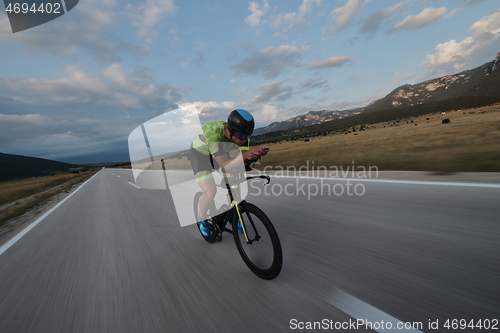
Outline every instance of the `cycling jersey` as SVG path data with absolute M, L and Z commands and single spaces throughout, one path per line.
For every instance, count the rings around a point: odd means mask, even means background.
M 224 132 L 224 129 L 226 122 L 220 121 L 213 121 L 204 125 L 200 130 L 197 135 L 193 140 L 192 147 L 199 152 L 205 155 L 209 155 L 218 156 L 222 155 L 229 151 L 233 150 L 235 145 L 232 141 L 227 139 Z M 248 138 L 246 146 L 239 146 L 240 150 L 248 150 L 249 146 L 250 138 Z M 223 144 L 228 142 L 231 144 Z
M 223 173 L 218 165 L 212 156 L 220 156 L 226 154 L 235 149 L 236 144 L 230 140 L 227 139 L 224 132 L 226 122 L 220 121 L 213 121 L 204 125 L 193 140 L 191 145 L 191 149 L 189 158 L 192 166 L 195 177 L 198 182 L 208 178 L 212 178 L 212 168 L 218 169 L 219 173 Z M 250 138 L 248 138 L 246 146 L 239 146 L 239 150 L 248 150 L 249 146 Z

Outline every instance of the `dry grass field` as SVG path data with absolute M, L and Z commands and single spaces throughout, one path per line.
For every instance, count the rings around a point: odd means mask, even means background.
M 376 166 L 380 170 L 427 171 L 457 172 L 464 171 L 500 171 L 500 103 L 496 105 L 474 109 L 452 111 L 445 114 L 433 114 L 396 121 L 368 125 L 365 130 L 342 134 L 337 134 L 312 138 L 309 142 L 299 141 L 288 141 L 265 145 L 271 148 L 270 152 L 256 168 L 260 170 L 267 166 L 275 168 L 291 166 L 299 167 L 309 165 L 309 169 L 320 166 L 331 167 L 363 166 L 368 170 L 368 166 Z M 442 119 L 450 119 L 450 123 L 442 123 Z
M 40 177 L 0 183 L 0 224 L 5 221 L 21 214 L 30 208 L 46 200 L 56 194 L 70 187 L 91 177 L 96 172 L 90 171 L 74 174 L 64 174 L 52 176 Z

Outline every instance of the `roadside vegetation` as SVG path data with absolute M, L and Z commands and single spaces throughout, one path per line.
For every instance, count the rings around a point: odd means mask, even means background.
M 130 162 L 127 162 L 123 163 L 117 164 L 110 166 L 109 166 L 105 168 L 109 168 L 126 169 L 131 169 L 131 164 Z
M 56 194 L 66 190 L 77 184 L 86 180 L 96 173 L 96 170 L 90 170 L 83 172 L 79 172 L 50 176 L 31 178 L 13 181 L 0 182 L 0 225 L 7 220 L 22 214 L 29 209 L 39 204 L 44 202 Z

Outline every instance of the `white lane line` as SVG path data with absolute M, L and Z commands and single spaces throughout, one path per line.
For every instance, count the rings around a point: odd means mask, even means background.
M 447 182 L 427 181 L 418 181 L 396 180 L 374 179 L 352 178 L 340 178 L 318 177 L 304 177 L 288 176 L 280 175 L 282 176 L 277 176 L 269 175 L 275 178 L 289 178 L 306 179 L 325 180 L 348 181 L 366 182 L 383 183 L 407 184 L 422 185 L 448 186 L 471 187 L 494 188 L 500 188 L 500 184 L 476 183 Z
M 141 187 L 131 182 L 128 182 L 129 184 L 137 188 L 137 189 L 141 189 Z
M 118 175 L 116 176 L 120 178 L 120 176 Z
M 357 320 L 355 324 L 359 324 L 359 328 L 371 329 L 381 333 L 398 331 L 423 332 L 412 327 L 413 326 L 418 326 L 418 328 L 423 329 L 424 322 L 419 322 L 405 323 L 390 315 L 362 301 L 339 289 L 335 288 L 331 296 L 327 301 L 334 306 Z
M 469 187 L 492 188 L 500 188 L 500 184 L 484 183 L 451 182 L 431 181 L 421 181 L 399 180 L 378 179 L 368 178 L 344 178 L 322 177 L 293 176 L 281 175 L 279 176 L 270 174 L 269 176 L 276 178 L 292 178 L 303 179 L 322 180 L 345 181 L 369 182 L 378 183 L 408 184 L 419 185 L 447 186 Z M 179 171 L 167 170 L 167 172 L 176 173 L 192 173 L 192 171 Z M 259 174 L 247 174 L 247 176 L 264 175 L 264 173 Z M 161 172 L 161 170 L 149 170 L 149 172 L 155 172 L 153 171 Z M 144 171 L 146 170 L 135 169 L 131 169 L 138 171 Z
M 45 218 L 54 211 L 79 190 L 88 182 L 97 175 L 100 171 L 90 178 L 74 191 L 69 195 L 48 211 L 32 223 L 10 240 L 0 247 L 0 256 L 9 248 L 21 238 L 37 225 Z

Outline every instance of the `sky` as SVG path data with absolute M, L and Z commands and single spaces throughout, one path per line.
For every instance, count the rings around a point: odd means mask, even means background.
M 246 1 L 145 0 L 133 1 L 103 0 L 81 0 L 74 9 L 53 21 L 13 34 L 5 10 L 0 13 L 0 152 L 71 162 L 128 161 L 127 138 L 132 131 L 146 121 L 182 106 L 195 106 L 201 113 L 201 121 L 224 120 L 234 108 L 245 108 L 255 116 L 257 128 L 315 110 L 342 110 L 364 106 L 384 96 L 400 85 L 414 83 L 476 67 L 493 60 L 500 49 L 500 2 L 496 0 L 268 0 Z

